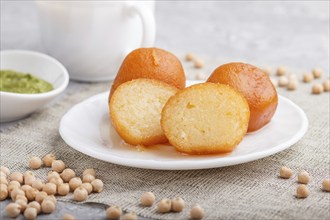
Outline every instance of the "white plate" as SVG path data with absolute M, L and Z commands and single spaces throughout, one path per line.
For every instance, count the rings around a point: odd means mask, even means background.
M 179 153 L 170 145 L 159 145 L 147 148 L 128 145 L 119 137 L 110 122 L 109 117 L 107 99 L 108 101 L 108 91 L 94 96 L 76 105 L 64 115 L 61 121 L 59 131 L 65 142 L 73 148 L 83 153 L 95 158 L 116 164 L 133 167 L 142 168 L 164 170 L 179 170 L 200 169 L 221 167 L 239 164 L 263 158 L 281 151 L 291 146 L 303 137 L 308 127 L 308 121 L 304 112 L 295 104 L 286 98 L 279 96 L 279 102 L 277 110 L 271 122 L 259 131 L 247 134 L 241 143 L 230 153 L 223 155 L 214 155 L 192 156 Z M 186 84 L 192 84 L 197 83 L 197 81 L 190 81 Z

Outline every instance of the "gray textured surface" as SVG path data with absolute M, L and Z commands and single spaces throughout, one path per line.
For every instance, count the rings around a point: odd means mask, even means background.
M 212 56 L 221 58 L 225 61 L 239 60 L 271 66 L 284 65 L 298 69 L 307 71 L 316 66 L 322 67 L 329 74 L 329 2 L 302 1 L 286 2 L 231 2 L 186 2 L 163 1 L 157 3 L 156 11 L 157 25 L 157 40 L 156 45 L 171 51 L 180 53 L 193 52 L 206 57 Z M 1 1 L 1 50 L 8 49 L 29 49 L 42 51 L 39 36 L 36 10 L 32 1 Z M 48 219 L 56 219 L 66 212 L 74 213 L 78 218 L 93 219 L 104 219 L 104 206 L 98 205 L 84 205 L 60 204 L 61 211 L 49 216 L 42 216 Z M 69 90 L 73 90 L 80 85 L 74 82 L 70 84 Z M 5 203 L 1 202 L 1 214 Z

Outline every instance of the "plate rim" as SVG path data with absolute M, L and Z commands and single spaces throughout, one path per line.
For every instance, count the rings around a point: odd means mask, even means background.
M 270 149 L 257 152 L 250 153 L 246 155 L 228 158 L 225 157 L 211 158 L 209 160 L 193 161 L 194 165 L 191 165 L 192 161 L 179 160 L 177 161 L 162 161 L 152 160 L 130 159 L 110 154 L 104 154 L 85 148 L 82 149 L 74 143 L 71 140 L 65 133 L 65 129 L 63 125 L 70 112 L 73 111 L 81 105 L 98 99 L 100 95 L 101 97 L 109 92 L 103 92 L 92 96 L 76 104 L 67 111 L 61 119 L 59 127 L 59 133 L 64 142 L 74 149 L 91 157 L 107 162 L 124 166 L 137 168 L 157 170 L 187 170 L 206 169 L 223 167 L 241 164 L 254 161 L 263 158 L 273 155 L 290 147 L 302 138 L 308 129 L 308 119 L 304 111 L 299 106 L 289 99 L 280 95 L 278 97 L 292 106 L 302 118 L 302 125 L 292 138 Z M 189 81 L 192 82 L 200 82 L 198 81 Z

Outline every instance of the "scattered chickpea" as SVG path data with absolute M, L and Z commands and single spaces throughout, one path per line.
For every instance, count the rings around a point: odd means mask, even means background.
M 330 90 L 330 80 L 328 79 L 327 81 L 326 79 L 323 83 L 323 89 L 325 92 L 329 92 Z
M 311 82 L 314 78 L 314 75 L 311 73 L 305 73 L 303 76 L 303 82 L 307 83 Z
M 24 191 L 18 188 L 15 188 L 10 194 L 12 200 L 15 201 L 16 200 L 16 196 L 19 195 L 24 195 L 25 197 L 25 195 Z
M 74 177 L 75 177 L 76 174 L 75 173 L 72 169 L 68 168 L 64 169 L 62 173 L 61 172 L 60 176 L 63 180 L 64 182 L 68 182 Z
M 204 217 L 204 210 L 201 206 L 197 205 L 196 205 L 191 209 L 190 213 L 191 219 L 196 219 L 194 220 L 201 219 Z
M 64 183 L 64 181 L 60 178 L 52 178 L 48 181 L 51 183 L 55 183 L 53 184 L 58 185 Z
M 36 201 L 41 204 L 46 197 L 47 197 L 47 193 L 42 191 L 41 191 L 37 193 L 35 198 L 35 202 Z
M 39 169 L 42 165 L 42 161 L 39 157 L 35 157 L 35 156 L 29 159 L 29 167 L 32 169 Z
M 62 196 L 66 196 L 70 191 L 70 188 L 68 183 L 61 183 L 63 184 L 59 184 L 57 189 L 57 193 Z
M 124 213 L 122 220 L 137 220 L 137 215 L 134 213 L 126 213 L 125 215 Z
M 264 67 L 262 70 L 265 74 L 270 75 L 271 75 L 272 71 L 272 68 L 270 67 Z
M 0 177 L 2 177 L 7 178 L 7 174 L 1 171 L 0 172 Z
M 17 195 L 15 199 L 18 200 L 25 200 L 23 201 L 28 202 L 28 200 L 26 196 L 24 195 Z
M 172 205 L 171 210 L 175 212 L 180 212 L 184 209 L 185 205 L 185 201 L 182 198 L 178 197 L 173 199 L 172 200 Z
M 82 181 L 79 177 L 76 177 L 72 178 L 69 182 L 70 190 L 73 191 L 78 187 L 82 185 Z
M 281 166 L 280 173 L 280 177 L 284 179 L 288 179 L 291 178 L 291 177 L 293 174 L 292 170 L 290 168 L 283 166 L 282 168 Z
M 304 170 L 302 170 L 298 175 L 298 182 L 302 184 L 308 184 L 310 182 L 310 178 L 309 173 Z
M 50 171 L 47 175 L 47 180 L 49 181 L 53 178 L 61 178 L 59 173 L 54 171 Z
M 207 77 L 204 73 L 200 72 L 196 74 L 195 79 L 198 80 L 206 80 L 207 78 Z
M 41 180 L 40 179 L 36 179 L 32 184 L 32 187 L 40 191 L 41 191 L 44 185 L 44 182 Z
M 306 185 L 303 184 L 299 184 L 296 191 L 296 197 L 299 198 L 307 198 L 309 196 L 310 192 Z
M 4 173 L 8 176 L 10 175 L 10 171 L 7 167 L 1 166 L 0 169 L 0 171 Z
M 285 75 L 287 70 L 286 71 L 286 67 L 282 66 L 279 66 L 276 71 L 276 75 L 279 76 L 284 76 Z
M 82 180 L 84 184 L 85 183 L 90 183 L 95 180 L 95 177 L 93 175 L 89 174 L 85 175 L 84 175 Z
M 62 172 L 65 168 L 65 165 L 63 161 L 61 160 L 54 160 L 52 163 L 52 170 L 58 172 L 58 173 Z
M 83 176 L 88 175 L 86 174 L 94 175 L 92 176 L 96 177 L 96 171 L 92 168 L 90 168 L 83 171 Z
M 288 77 L 289 81 L 292 80 L 297 80 L 297 75 L 295 74 L 289 74 Z
M 51 213 L 55 211 L 55 207 L 56 207 L 54 202 L 51 200 L 47 199 L 43 201 L 42 200 L 41 207 L 42 212 L 47 214 Z
M 6 177 L 5 176 L 1 176 L 0 179 L 0 184 L 3 184 L 8 185 L 8 181 Z
M 96 179 L 91 182 L 91 183 L 93 187 L 93 192 L 99 193 L 100 192 L 103 190 L 103 183 L 100 179 Z
M 118 206 L 112 206 L 106 209 L 106 215 L 107 219 L 112 220 L 116 220 L 120 219 L 120 217 L 122 214 L 122 209 Z
M 75 220 L 75 217 L 73 215 L 67 214 L 65 214 L 62 216 L 62 220 Z
M 20 183 L 21 184 L 23 184 L 24 179 L 23 178 L 23 174 L 19 172 L 14 172 L 10 174 L 10 178 L 12 181 L 16 181 Z
M 57 190 L 57 188 L 56 184 L 52 183 L 46 183 L 43 187 L 42 191 L 46 192 L 48 195 L 52 195 L 56 194 Z
M 52 166 L 52 163 L 55 159 L 56 161 L 56 156 L 53 154 L 49 154 L 45 155 L 42 159 L 42 160 L 45 166 L 50 167 Z
M 158 212 L 162 213 L 166 213 L 171 211 L 171 200 L 169 199 L 165 198 L 163 199 L 157 204 L 157 208 Z
M 21 185 L 18 181 L 14 180 L 13 180 L 9 182 L 8 186 L 11 185 L 15 185 L 19 187 L 21 187 Z
M 282 87 L 287 86 L 288 82 L 289 84 L 289 79 L 285 76 L 281 76 L 278 81 L 278 86 Z
M 29 220 L 33 220 L 36 219 L 37 215 L 37 210 L 35 208 L 31 207 L 27 207 L 24 212 L 24 215 L 25 219 Z
M 35 176 L 33 172 L 28 170 L 28 171 L 25 172 L 23 176 L 24 176 L 24 178 L 28 176 L 33 176 L 34 177 Z
M 30 189 L 26 191 L 26 196 L 29 201 L 31 201 L 35 200 L 36 195 L 39 191 L 37 189 L 33 188 Z
M 37 214 L 39 214 L 41 212 L 41 208 L 40 204 L 36 201 L 31 201 L 33 202 L 28 203 L 27 208 L 35 208 L 37 210 Z
M 321 94 L 323 91 L 323 86 L 320 84 L 314 84 L 312 87 L 312 94 Z
M 8 196 L 10 196 L 12 191 L 15 189 L 20 189 L 20 187 L 17 187 L 19 186 L 13 184 L 9 184 L 7 188 L 8 194 Z
M 290 91 L 296 90 L 298 86 L 298 81 L 296 80 L 289 80 L 288 84 L 287 85 L 287 89 Z
M 330 192 L 330 179 L 325 179 L 322 183 L 322 187 L 323 191 L 328 192 Z
M 27 202 L 25 200 L 19 199 L 15 201 L 15 203 L 20 205 L 22 213 L 23 211 L 24 213 L 24 209 L 25 210 L 27 206 Z
M 185 58 L 187 62 L 188 61 L 191 61 L 195 59 L 195 58 L 194 54 L 190 53 L 187 53 Z
M 3 184 L 0 184 L 0 201 L 2 201 L 6 199 L 7 199 L 9 192 L 8 194 L 8 190 L 7 185 Z
M 57 200 L 55 196 L 53 195 L 48 195 L 43 199 L 46 200 L 50 200 L 56 205 L 57 204 Z
M 8 216 L 12 218 L 16 218 L 21 212 L 21 208 L 19 204 L 15 203 L 11 203 L 7 205 L 5 209 L 6 212 Z
M 88 196 L 88 192 L 87 191 L 84 187 L 80 186 L 74 190 L 73 195 L 73 200 L 80 202 L 86 200 Z
M 312 71 L 313 74 L 315 78 L 320 78 L 322 76 L 323 72 L 323 70 L 319 68 L 314 68 Z
M 37 181 L 36 180 L 36 177 L 34 176 L 27 176 L 24 178 L 24 182 L 27 186 L 28 185 L 32 186 L 33 182 Z
M 152 206 L 155 201 L 155 197 L 154 193 L 150 192 L 146 192 L 141 196 L 140 201 L 140 203 L 144 206 Z
M 205 64 L 203 60 L 197 58 L 195 59 L 194 60 L 194 67 L 196 68 L 200 68 L 204 67 Z
M 32 188 L 30 185 L 23 185 L 20 189 L 24 191 L 26 194 L 27 190 L 28 190 Z
M 91 194 L 93 190 L 93 185 L 92 187 L 91 183 L 83 183 L 81 186 L 85 188 L 89 195 L 90 194 Z

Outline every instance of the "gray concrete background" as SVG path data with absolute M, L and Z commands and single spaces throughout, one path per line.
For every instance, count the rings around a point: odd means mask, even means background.
M 287 2 L 279 1 L 264 2 L 260 1 L 209 1 L 205 2 L 199 1 L 158 1 L 156 5 L 157 38 L 155 46 L 180 54 L 192 51 L 202 57 L 216 57 L 228 61 L 242 61 L 275 67 L 279 65 L 284 65 L 307 71 L 315 67 L 321 67 L 329 75 L 329 1 L 291 1 Z M 1 50 L 10 49 L 26 49 L 42 51 L 42 47 L 40 43 L 37 12 L 33 1 L 1 1 Z M 57 211 L 50 215 L 41 215 L 37 219 L 60 219 L 64 213 L 73 213 L 77 219 L 105 219 L 104 205 L 78 205 L 67 203 L 59 203 Z M 3 211 L 7 201 L 0 203 L 1 219 L 6 217 Z M 80 85 L 72 81 L 68 89 L 73 89 Z

